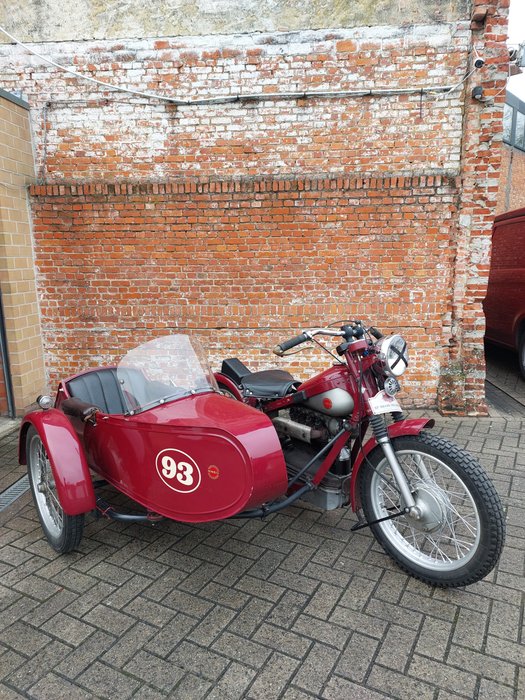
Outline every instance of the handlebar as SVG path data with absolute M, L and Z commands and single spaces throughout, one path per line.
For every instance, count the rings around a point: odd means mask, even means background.
M 318 328 L 307 331 L 287 340 L 283 341 L 274 347 L 273 350 L 274 354 L 281 356 L 288 350 L 307 341 L 312 339 L 316 335 L 339 336 L 343 336 L 345 332 L 327 328 Z

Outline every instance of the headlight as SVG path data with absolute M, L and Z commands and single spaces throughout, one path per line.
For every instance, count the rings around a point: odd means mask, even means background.
M 406 369 L 408 365 L 408 361 L 407 342 L 399 335 L 393 335 L 380 339 L 376 346 L 379 364 L 383 372 L 387 375 L 395 377 L 400 376 Z

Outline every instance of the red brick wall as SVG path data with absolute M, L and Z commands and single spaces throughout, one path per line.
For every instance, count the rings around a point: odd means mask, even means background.
M 437 380 L 435 368 L 443 359 L 442 346 L 451 332 L 443 323 L 449 312 L 449 293 L 453 252 L 450 219 L 455 213 L 456 180 L 430 176 L 415 178 L 336 178 L 285 180 L 271 179 L 230 182 L 190 181 L 160 185 L 41 186 L 32 188 L 45 344 L 49 354 L 49 369 L 53 380 L 86 364 L 114 361 L 124 349 L 163 332 L 189 330 L 204 338 L 217 369 L 221 358 L 235 352 L 255 368 L 270 366 L 277 361 L 269 352 L 275 344 L 304 328 L 347 318 L 362 317 L 388 331 L 400 329 L 411 340 L 413 367 L 404 385 L 410 402 L 425 405 L 434 403 Z M 309 352 L 294 356 L 289 366 L 305 379 L 312 364 L 324 367 L 331 359 Z

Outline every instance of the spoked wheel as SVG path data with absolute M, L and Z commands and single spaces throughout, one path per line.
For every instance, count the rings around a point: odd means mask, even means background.
M 43 443 L 34 427 L 30 427 L 27 434 L 26 447 L 29 480 L 39 519 L 47 539 L 55 551 L 62 553 L 70 552 L 78 546 L 83 534 L 84 514 L 71 516 L 64 513 L 59 500 L 49 460 Z
M 420 515 L 419 519 L 405 515 L 370 526 L 374 535 L 383 548 L 406 572 L 427 583 L 442 587 L 464 586 L 480 580 L 490 572 L 498 561 L 504 543 L 505 529 L 502 505 L 493 484 L 477 461 L 468 453 L 447 440 L 427 433 L 397 438 L 392 441 L 397 458 L 410 484 Z M 381 447 L 376 449 L 369 455 L 369 463 L 364 463 L 361 478 L 361 496 L 364 513 L 369 522 L 392 515 L 403 509 L 404 505 Z

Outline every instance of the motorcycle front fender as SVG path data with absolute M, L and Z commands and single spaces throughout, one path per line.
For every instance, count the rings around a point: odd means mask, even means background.
M 36 411 L 26 415 L 20 428 L 19 441 L 19 464 L 27 464 L 26 445 L 26 437 L 30 426 L 34 427 L 43 443 L 49 460 L 61 507 L 67 515 L 78 515 L 95 509 L 96 505 L 95 495 L 89 470 L 83 448 L 70 422 L 62 412 L 56 409 L 50 409 L 46 411 Z
M 378 444 L 376 438 L 372 436 L 359 450 L 353 466 L 350 484 L 350 503 L 354 513 L 360 506 L 360 499 L 357 490 L 358 477 L 360 470 L 368 455 Z M 411 419 L 399 421 L 391 424 L 387 427 L 389 439 L 410 435 L 417 435 L 427 428 L 432 428 L 436 422 L 432 419 L 419 418 L 421 419 Z

